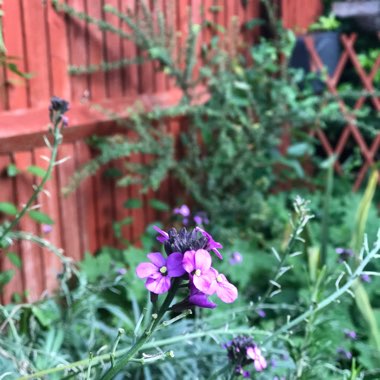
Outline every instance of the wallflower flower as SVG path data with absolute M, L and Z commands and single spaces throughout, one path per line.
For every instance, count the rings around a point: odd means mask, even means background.
M 238 252 L 236 251 L 232 253 L 229 261 L 231 265 L 235 265 L 240 264 L 243 260 L 243 256 Z
M 161 253 L 155 252 L 147 255 L 151 262 L 140 263 L 136 269 L 136 273 L 139 278 L 148 278 L 145 285 L 147 289 L 153 293 L 160 294 L 167 292 L 171 286 L 171 278 L 176 277 L 181 277 L 185 272 L 185 271 L 182 265 L 182 259 L 183 255 L 180 253 L 172 253 L 167 259 L 163 257 Z
M 350 249 L 339 247 L 335 249 L 336 252 L 339 256 L 339 262 L 348 261 L 353 255 L 353 251 Z
M 337 353 L 339 357 L 340 358 L 346 360 L 351 360 L 352 358 L 352 354 L 351 352 L 347 350 L 342 347 L 338 347 L 340 348 L 337 348 Z
M 174 209 L 173 212 L 174 214 L 183 216 L 184 217 L 188 217 L 190 215 L 190 211 L 189 207 L 185 204 L 184 204 L 179 207 Z
M 267 363 L 265 359 L 262 355 L 260 350 L 256 345 L 254 346 L 248 347 L 246 352 L 248 357 L 252 359 L 254 362 L 254 364 L 256 371 L 260 372 L 267 368 Z
M 166 259 L 160 252 L 155 252 L 148 254 L 149 262 L 139 264 L 136 270 L 137 277 L 146 279 L 145 287 L 151 292 L 158 295 L 167 292 L 171 287 L 172 283 L 171 278 L 180 278 L 179 282 L 188 281 L 189 293 L 184 299 L 171 307 L 176 310 L 181 310 L 193 306 L 197 306 L 205 308 L 215 308 L 216 304 L 207 298 L 215 293 L 224 303 L 230 303 L 235 301 L 238 295 L 237 288 L 229 282 L 224 274 L 219 274 L 217 270 L 212 267 L 212 259 L 210 252 L 216 250 L 220 258 L 222 257 L 218 250 L 222 245 L 214 240 L 210 234 L 203 230 L 197 227 L 188 232 L 184 227 L 178 232 L 173 228 L 166 232 L 154 225 L 154 229 L 158 232 L 157 240 L 163 244 L 168 257 Z
M 211 268 L 212 276 L 213 276 L 213 280 L 210 287 L 211 294 L 215 293 L 223 302 L 227 303 L 231 303 L 235 301 L 238 295 L 238 291 L 236 287 L 228 281 L 224 274 L 220 274 L 215 268 Z
M 366 283 L 370 283 L 371 281 L 371 277 L 367 274 L 362 274 L 360 277 L 361 281 Z
M 263 356 L 260 349 L 254 342 L 251 337 L 243 336 L 239 336 L 223 345 L 227 350 L 227 354 L 229 359 L 232 364 L 236 364 L 235 372 L 240 374 L 245 377 L 249 377 L 250 373 L 242 368 L 253 362 L 256 371 L 260 372 L 267 368 L 267 364 L 266 360 Z
M 211 270 L 211 266 L 212 260 L 211 256 L 205 249 L 200 249 L 196 251 L 188 251 L 184 254 L 182 263 L 184 269 L 187 273 L 191 274 L 191 278 L 192 282 L 197 289 L 204 293 L 209 295 L 213 294 L 215 290 L 211 288 L 214 278 L 214 274 Z
M 356 340 L 357 336 L 356 332 L 352 330 L 345 329 L 344 332 L 345 337 L 348 339 L 352 340 Z

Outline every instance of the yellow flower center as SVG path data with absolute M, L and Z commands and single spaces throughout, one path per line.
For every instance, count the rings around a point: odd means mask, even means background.
M 201 277 L 201 271 L 202 270 L 198 269 L 195 271 L 195 275 L 199 277 L 200 275 Z
M 164 274 L 167 273 L 167 267 L 166 266 L 162 266 L 160 269 L 160 273 Z
M 223 281 L 222 277 L 223 276 L 219 275 L 216 277 L 216 281 L 220 283 L 221 282 Z

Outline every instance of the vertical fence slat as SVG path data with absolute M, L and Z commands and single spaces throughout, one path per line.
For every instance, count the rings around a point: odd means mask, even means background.
M 32 107 L 47 106 L 49 101 L 50 89 L 50 81 L 48 58 L 48 50 L 46 38 L 47 33 L 45 19 L 45 7 L 40 0 L 22 0 L 24 10 L 23 15 L 25 24 L 24 35 L 26 48 L 25 53 L 27 61 L 27 69 L 33 76 L 29 81 L 29 103 Z
M 22 271 L 24 283 L 24 289 L 27 293 L 27 301 L 34 301 L 40 297 L 45 288 L 45 280 L 43 270 L 43 263 L 41 253 L 41 249 L 30 241 L 26 240 L 22 240 L 20 244 L 21 245 Z M 28 152 L 18 152 L 14 154 L 14 161 L 16 165 L 23 173 L 15 177 L 17 200 L 20 208 L 28 201 L 33 191 L 32 186 L 34 181 L 33 177 L 25 172 L 29 166 L 34 164 L 33 160 L 33 156 L 31 152 L 27 151 Z M 38 228 L 35 222 L 27 216 L 22 218 L 19 225 L 20 230 L 32 233 L 38 235 Z
M 106 60 L 111 62 L 119 60 L 121 57 L 121 37 L 111 32 L 105 32 L 105 52 Z M 116 69 L 106 73 L 107 87 L 107 93 L 108 97 L 121 97 L 122 95 L 123 84 L 122 81 L 122 73 L 121 69 Z M 117 27 L 121 27 L 120 21 L 118 17 L 113 15 L 108 12 L 105 12 L 105 20 Z M 119 9 L 119 0 L 107 0 L 106 3 L 118 9 Z
M 81 249 L 82 253 L 86 252 L 94 253 L 99 246 L 97 231 L 97 223 L 95 203 L 95 181 L 92 176 L 81 183 L 80 187 L 77 189 L 78 194 L 79 220 L 82 237 L 81 242 Z M 77 141 L 75 144 L 76 167 L 79 168 L 91 159 L 91 154 L 89 146 L 83 141 Z
M 86 25 L 84 21 L 79 20 L 76 18 L 70 18 L 67 24 L 68 34 L 68 39 L 70 47 L 70 64 L 77 66 L 85 66 L 88 64 L 87 53 L 88 42 L 87 41 Z M 88 89 L 88 77 L 82 74 L 80 75 L 71 75 L 71 98 L 73 102 L 77 102 L 81 100 Z M 69 0 L 67 3 L 78 11 L 82 12 L 86 12 L 85 0 Z

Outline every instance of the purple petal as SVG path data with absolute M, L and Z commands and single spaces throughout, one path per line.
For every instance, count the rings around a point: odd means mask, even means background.
M 209 271 L 210 267 L 211 267 L 212 261 L 211 255 L 207 251 L 203 249 L 200 249 L 195 252 L 195 267 L 196 269 L 200 269 L 202 273 L 205 272 Z
M 218 285 L 216 289 L 216 293 L 217 295 L 223 302 L 227 303 L 231 303 L 235 301 L 238 296 L 238 291 L 236 287 L 233 284 L 229 283 L 225 276 L 223 274 L 219 274 L 217 279 L 221 279 L 221 281 L 217 281 Z
M 149 253 L 147 256 L 149 259 L 156 267 L 161 268 L 161 267 L 166 265 L 166 260 L 162 255 L 161 253 L 157 252 L 152 252 L 154 253 Z
M 193 221 L 194 219 L 194 222 L 198 225 L 202 225 L 202 218 L 199 216 L 194 216 Z
M 193 278 L 193 283 L 196 288 L 202 292 L 208 295 L 212 295 L 215 291 L 215 287 L 213 285 L 213 276 L 211 271 L 204 273 L 200 276 L 194 275 Z
M 157 273 L 158 269 L 154 264 L 146 262 L 139 264 L 136 269 L 136 273 L 139 278 L 146 278 L 151 276 L 156 273 Z
M 210 308 L 212 309 L 218 306 L 207 298 L 206 294 L 199 292 L 197 293 L 199 294 L 195 294 L 189 297 L 189 302 L 194 305 L 204 308 Z
M 167 261 L 168 276 L 171 277 L 179 277 L 186 273 L 185 268 L 184 270 L 182 262 L 184 254 L 177 252 L 176 252 L 169 255 Z
M 182 264 L 184 269 L 187 273 L 190 273 L 194 271 L 195 269 L 195 251 L 187 251 L 183 256 Z
M 156 278 L 148 278 L 145 285 L 148 290 L 153 293 L 158 294 L 162 294 L 166 292 L 170 289 L 171 284 L 170 279 L 170 277 L 166 276 L 159 276 Z
M 154 226 L 153 225 L 153 229 L 157 231 L 160 234 L 156 238 L 159 242 L 163 244 L 165 241 L 169 240 L 169 236 L 168 233 L 167 233 L 159 228 L 160 227 Z
M 256 371 L 260 372 L 267 368 L 267 364 L 266 359 L 262 356 L 260 355 L 258 359 L 254 361 L 254 364 Z
M 217 248 L 213 248 L 211 249 L 219 259 L 223 260 L 223 257 L 219 250 Z
M 220 243 L 215 241 L 211 235 L 199 227 L 196 227 L 196 231 L 197 229 L 203 236 L 207 238 L 208 244 L 208 249 L 213 251 L 219 259 L 223 259 L 222 255 L 221 254 L 218 249 L 223 248 L 223 247 Z

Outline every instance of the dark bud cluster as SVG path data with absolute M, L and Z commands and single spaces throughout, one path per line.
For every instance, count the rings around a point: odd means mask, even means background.
M 169 255 L 174 252 L 178 252 L 183 253 L 194 250 L 195 251 L 199 249 L 207 249 L 208 245 L 208 239 L 203 235 L 196 229 L 192 230 L 191 232 L 187 232 L 186 228 L 182 228 L 178 233 L 174 227 L 168 231 L 169 238 L 164 242 L 165 252 Z
M 49 107 L 50 119 L 52 123 L 63 120 L 63 114 L 65 114 L 69 109 L 69 103 L 65 100 L 59 97 L 54 96 L 51 98 L 51 102 Z
M 226 343 L 224 346 L 227 350 L 227 354 L 229 359 L 231 363 L 236 364 L 244 366 L 252 361 L 247 357 L 247 349 L 256 346 L 252 338 L 247 336 L 237 336 L 232 340 Z

